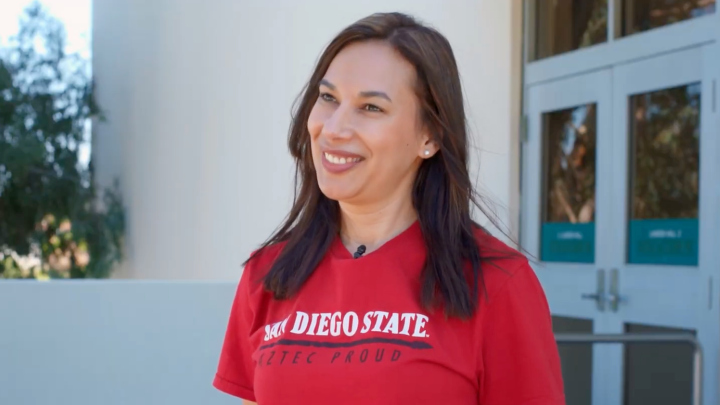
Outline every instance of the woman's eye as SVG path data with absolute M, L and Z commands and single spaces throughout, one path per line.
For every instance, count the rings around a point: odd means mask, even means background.
M 336 101 L 335 100 L 335 98 L 331 95 L 327 93 L 322 93 L 321 92 L 320 97 L 323 101 L 332 102 Z
M 380 108 L 374 105 L 370 104 L 366 104 L 364 107 L 365 110 L 372 112 L 381 112 L 384 111 Z

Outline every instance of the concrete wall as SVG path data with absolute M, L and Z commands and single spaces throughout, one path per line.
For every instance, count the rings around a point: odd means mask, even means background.
M 24 281 L 0 281 L 0 374 L 0 405 L 72 405 L 239 404 L 239 400 L 213 389 L 212 384 L 236 286 L 234 282 L 118 281 L 70 281 L 39 283 Z
M 473 173 L 483 191 L 503 208 L 499 213 L 504 223 L 516 230 L 518 199 L 517 121 L 520 89 L 520 2 L 485 0 L 374 0 L 359 2 L 272 0 L 153 0 L 95 0 L 93 14 L 93 60 L 101 107 L 106 109 L 108 121 L 96 125 L 93 149 L 99 182 L 106 184 L 119 175 L 129 211 L 128 260 L 116 277 L 172 279 L 238 279 L 241 261 L 278 226 L 290 206 L 293 170 L 286 144 L 292 102 L 308 78 L 322 49 L 341 28 L 370 13 L 395 10 L 409 12 L 438 27 L 453 44 L 463 78 L 471 127 L 477 149 Z

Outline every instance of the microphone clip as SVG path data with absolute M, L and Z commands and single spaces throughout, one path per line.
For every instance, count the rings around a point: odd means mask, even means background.
M 364 254 L 366 250 L 366 246 L 364 245 L 359 245 L 355 253 L 353 254 L 353 258 L 356 259 L 363 255 Z

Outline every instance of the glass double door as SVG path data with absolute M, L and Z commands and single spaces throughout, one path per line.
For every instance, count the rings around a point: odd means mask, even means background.
M 714 72 L 715 45 L 706 45 L 532 86 L 527 89 L 527 138 L 523 146 L 523 195 L 521 243 L 537 260 L 534 267 L 548 296 L 556 332 L 597 333 L 688 333 L 713 346 L 719 341 L 714 292 L 718 277 L 717 252 L 720 248 L 718 192 L 720 167 Z M 582 346 L 560 346 L 568 404 L 689 404 L 692 394 L 693 351 L 689 347 L 667 344 L 639 345 L 598 344 Z M 707 378 L 718 364 L 712 362 Z

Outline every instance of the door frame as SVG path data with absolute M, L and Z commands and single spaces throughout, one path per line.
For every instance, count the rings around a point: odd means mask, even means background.
M 720 172 L 720 168 L 715 157 L 720 146 L 717 137 L 716 114 L 712 105 L 717 102 L 717 95 L 713 90 L 712 63 L 716 48 L 714 44 L 702 45 L 622 65 L 613 68 L 613 135 L 614 155 L 619 157 L 620 164 L 613 164 L 613 178 L 612 251 L 619 253 L 613 256 L 613 268 L 619 270 L 620 295 L 629 297 L 629 302 L 620 303 L 617 312 L 611 311 L 607 314 L 611 333 L 623 333 L 626 322 L 694 330 L 698 339 L 706 350 L 704 371 L 705 389 L 704 396 L 706 403 L 714 403 L 717 393 L 717 349 L 712 347 L 720 340 L 719 328 L 712 321 L 713 280 L 719 277 L 716 242 L 720 236 L 717 226 L 713 227 L 720 213 L 720 205 L 714 203 L 720 184 L 711 174 Z M 632 264 L 627 262 L 630 171 L 629 160 L 631 151 L 629 147 L 629 96 L 642 93 L 698 82 L 701 88 L 699 170 L 700 176 L 698 210 L 699 227 L 698 242 L 698 265 L 694 266 Z M 624 393 L 624 370 L 623 363 L 625 346 L 617 346 L 608 356 L 613 356 L 621 371 L 611 378 L 609 392 L 614 394 L 613 403 L 621 403 Z M 672 300 L 677 293 L 690 300 Z M 661 284 L 653 283 L 651 292 L 647 281 L 659 280 Z M 660 300 L 653 298 L 659 295 L 670 298 Z
M 521 215 L 528 220 L 521 221 L 521 244 L 536 260 L 533 267 L 545 291 L 553 315 L 592 320 L 594 333 L 608 333 L 607 318 L 594 301 L 581 299 L 582 293 L 595 293 L 598 288 L 598 269 L 609 270 L 610 260 L 608 238 L 610 232 L 609 223 L 604 217 L 610 210 L 607 199 L 603 200 L 596 198 L 594 252 L 595 261 L 591 263 L 574 263 L 540 262 L 541 250 L 542 202 L 546 193 L 543 189 L 544 165 L 543 159 L 544 143 L 543 117 L 545 113 L 591 104 L 596 104 L 596 170 L 595 197 L 611 189 L 611 177 L 599 175 L 598 162 L 609 158 L 612 151 L 612 75 L 609 68 L 546 83 L 538 84 L 529 88 L 527 94 L 528 109 L 527 140 L 521 147 L 524 158 L 522 190 L 521 195 L 533 197 L 521 199 Z M 595 345 L 592 349 L 592 403 L 597 404 L 608 403 L 606 397 L 610 381 L 604 370 L 611 368 L 613 357 L 608 355 L 611 349 L 608 345 Z
M 627 37 L 616 38 L 616 15 L 621 0 L 609 0 L 608 41 L 603 44 L 536 61 L 531 60 L 533 49 L 533 0 L 523 0 L 523 39 L 521 103 L 522 109 L 520 149 L 520 239 L 524 241 L 528 221 L 534 220 L 527 215 L 526 205 L 538 202 L 529 200 L 526 185 L 530 179 L 527 159 L 530 127 L 528 91 L 532 86 L 587 73 L 696 46 L 708 46 L 710 51 L 703 54 L 703 70 L 705 74 L 702 89 L 702 125 L 705 132 L 720 134 L 720 1 L 716 6 L 715 14 L 662 27 Z M 705 183 L 701 183 L 701 200 L 709 200 L 700 208 L 703 221 L 709 222 L 711 231 L 704 234 L 709 240 L 701 241 L 701 249 L 710 253 L 699 253 L 698 271 L 709 280 L 705 294 L 698 299 L 706 301 L 709 309 L 698 316 L 697 338 L 703 343 L 704 363 L 703 377 L 704 381 L 703 399 L 705 404 L 714 404 L 720 402 L 720 182 L 716 181 L 715 186 L 704 190 Z M 720 139 L 706 140 L 701 147 L 700 173 L 720 173 Z M 711 95 L 711 103 L 705 102 L 705 94 Z M 710 194 L 704 199 L 702 193 Z M 600 251 L 596 245 L 596 255 Z

